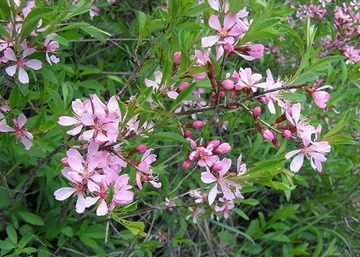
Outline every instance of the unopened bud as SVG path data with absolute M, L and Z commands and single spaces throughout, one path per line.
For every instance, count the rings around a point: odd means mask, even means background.
M 253 112 L 254 119 L 255 118 L 257 118 L 261 113 L 261 108 L 258 106 L 259 107 L 255 107 L 252 112 Z
M 266 129 L 263 131 L 263 136 L 265 140 L 272 141 L 275 137 L 274 135 L 270 130 Z
M 195 141 L 188 137 L 188 138 L 185 139 L 191 144 L 189 145 L 193 148 L 196 148 L 197 146 Z
M 283 137 L 287 139 L 291 137 L 292 134 L 290 130 L 284 130 L 282 136 L 283 134 Z
M 234 46 L 232 44 L 226 43 L 224 47 L 224 50 L 229 53 L 234 51 Z
M 219 92 L 220 98 L 224 98 L 225 94 L 225 92 L 223 91 L 221 91 Z
M 228 79 L 224 80 L 222 83 L 221 81 L 221 85 L 224 89 L 229 90 L 233 89 L 234 87 L 234 82 Z
M 186 138 L 191 136 L 191 132 L 192 131 L 188 130 L 184 132 L 184 137 Z
M 181 91 L 182 91 L 188 87 L 189 85 L 189 83 L 188 82 L 184 82 L 180 84 L 179 89 Z
M 65 166 L 69 166 L 68 159 L 68 157 L 65 157 L 61 159 L 61 161 Z
M 212 140 L 207 144 L 210 145 L 214 148 L 219 146 L 220 144 L 220 140 Z
M 227 143 L 222 143 L 222 144 L 218 146 L 214 152 L 216 153 L 214 154 L 223 154 L 227 153 L 231 150 L 231 146 Z
M 147 150 L 147 146 L 142 144 L 140 145 L 137 147 L 136 146 L 136 151 L 139 153 L 143 153 Z
M 238 107 L 235 105 L 230 105 L 226 107 L 229 109 L 236 109 Z
M 203 121 L 197 120 L 198 121 L 194 121 L 192 124 L 192 128 L 197 129 L 202 128 L 204 125 Z
M 173 60 L 175 64 L 179 65 L 181 61 L 181 52 L 175 52 L 173 56 Z
M 190 162 L 186 161 L 184 161 L 182 165 L 182 166 L 184 169 L 188 169 L 190 166 Z
M 213 164 L 211 168 L 212 170 L 217 171 L 221 171 L 223 168 L 223 166 L 221 162 L 217 162 Z
M 276 136 L 275 136 L 273 140 L 272 139 L 273 146 L 277 148 L 280 147 L 280 143 Z

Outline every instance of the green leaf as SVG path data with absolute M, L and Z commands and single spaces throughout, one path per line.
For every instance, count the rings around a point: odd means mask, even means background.
M 0 23 L 0 35 L 1 37 L 4 36 L 7 38 L 10 38 L 11 37 L 6 29 L 4 29 L 4 28 Z
M 233 227 L 227 225 L 223 223 L 219 222 L 215 220 L 210 220 L 210 222 L 215 224 L 228 230 L 240 235 L 245 238 L 249 240 L 252 244 L 255 244 L 254 240 L 247 234 L 246 233 L 239 230 Z
M 312 72 L 306 72 L 308 73 L 301 74 L 292 85 L 299 85 L 307 83 L 305 82 L 310 82 L 315 80 L 319 77 L 318 76 L 316 73 Z
M 18 215 L 25 221 L 33 225 L 43 226 L 44 224 L 44 222 L 42 218 L 34 214 L 27 212 L 18 212 Z
M 291 28 L 287 26 L 279 25 L 281 26 L 281 30 L 283 30 L 291 36 L 291 37 L 295 42 L 301 53 L 301 56 L 304 56 L 305 54 L 305 48 L 302 40 L 296 32 Z
M 50 81 L 55 84 L 59 83 L 58 82 L 58 81 L 54 73 L 51 71 L 45 68 L 43 68 L 38 71 L 38 72 L 44 76 L 44 78 L 48 79 Z
M 175 100 L 171 108 L 170 112 L 173 112 L 177 107 L 189 94 L 193 92 L 193 91 L 196 87 L 196 83 L 192 83 L 194 84 L 191 84 L 180 93 Z
M 67 226 L 61 230 L 62 233 L 68 237 L 73 237 L 73 229 L 69 226 Z
M 234 235 L 230 233 L 225 231 L 220 231 L 222 232 L 218 232 L 218 234 L 217 234 L 220 240 L 221 241 L 228 244 L 235 245 L 237 241 L 236 242 L 236 237 L 234 237 Z
M 239 203 L 251 205 L 255 205 L 259 204 L 259 201 L 255 199 L 241 199 L 239 198 L 235 200 L 238 204 Z
M 342 130 L 345 126 L 349 120 L 351 116 L 353 110 L 351 109 L 349 109 L 340 121 L 335 125 L 333 129 L 332 129 L 327 133 L 323 136 L 322 140 L 328 141 L 326 139 L 331 136 Z
M 79 23 L 75 23 L 66 26 L 57 30 L 58 31 L 63 31 L 75 29 L 80 29 L 87 33 L 91 36 L 95 38 L 100 40 L 102 43 L 106 43 L 106 40 L 104 36 L 112 36 L 109 33 L 99 29 L 85 22 L 77 22 Z
M 326 69 L 328 64 L 330 64 L 337 61 L 342 60 L 346 57 L 343 56 L 329 56 L 322 58 L 316 62 L 306 69 L 307 72 L 314 70 L 321 69 Z
M 238 215 L 246 220 L 249 220 L 249 217 L 241 210 L 237 208 L 232 209 L 234 210 L 234 212 L 238 214 Z
M 8 236 L 11 242 L 16 245 L 18 241 L 17 233 L 13 226 L 12 225 L 8 225 L 6 229 Z
M 55 35 L 52 40 L 53 40 L 64 46 L 69 46 L 68 42 L 69 41 L 64 38 L 58 35 Z
M 342 86 L 344 86 L 347 79 L 347 77 L 348 71 L 347 66 L 344 61 L 341 61 L 341 65 L 342 69 L 341 72 Z
M 256 29 L 260 30 L 264 30 L 268 28 L 270 28 L 274 26 L 279 23 L 282 19 L 283 18 L 276 17 L 272 17 L 274 18 L 269 18 L 264 20 L 260 22 L 258 28 Z
M 299 103 L 304 102 L 306 101 L 306 97 L 302 94 L 289 92 L 284 92 L 280 94 L 282 95 L 281 96 L 285 98 L 286 99 L 291 100 L 293 102 Z
M 171 139 L 185 143 L 186 141 L 183 137 L 176 133 L 170 132 L 159 132 L 151 135 L 155 137 L 156 138 L 164 138 Z
M 145 231 L 144 233 L 145 226 L 143 222 L 136 222 L 130 221 L 120 218 L 117 216 L 115 215 L 110 216 L 115 220 L 121 224 L 133 234 L 136 236 L 145 237 L 146 235 Z
M 339 134 L 337 135 L 333 135 L 323 139 L 324 140 L 332 144 L 355 144 L 358 142 L 354 141 L 354 140 L 352 136 L 343 134 Z
M 15 85 L 12 90 L 9 97 L 9 104 L 12 109 L 16 107 L 19 102 L 21 98 L 20 91 L 18 85 Z
M 10 250 L 15 248 L 16 247 L 13 243 L 6 241 L 0 240 L 0 249 L 5 250 Z
M 289 243 L 290 241 L 290 239 L 285 235 L 281 233 L 277 232 L 271 232 L 266 234 L 261 237 L 263 239 L 274 241 L 281 242 Z
M 50 94 L 60 113 L 56 113 L 59 114 L 63 113 L 65 108 L 64 109 L 64 104 L 58 92 L 55 91 L 51 89 L 48 89 L 48 91 Z
M 28 37 L 31 33 L 31 32 L 35 30 L 38 24 L 39 20 L 43 18 L 47 15 L 48 15 L 52 14 L 54 10 L 51 8 L 47 7 L 44 7 L 40 8 L 35 8 L 31 10 L 31 11 L 24 20 L 24 21 L 21 28 L 21 41 L 22 41 Z

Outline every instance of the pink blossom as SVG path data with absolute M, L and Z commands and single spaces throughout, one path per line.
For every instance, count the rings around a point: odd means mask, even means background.
M 58 63 L 60 60 L 54 55 L 49 56 L 49 53 L 55 53 L 55 52 L 59 47 L 59 43 L 55 41 L 51 41 L 55 35 L 57 34 L 53 33 L 47 36 L 44 43 L 46 54 L 46 59 L 49 64 L 52 65 L 52 63 Z
M 344 55 L 348 58 L 345 62 L 347 64 L 354 64 L 360 61 L 360 50 L 354 48 L 354 46 L 350 46 L 346 45 L 342 50 Z
M 314 90 L 310 89 L 307 90 L 310 94 L 316 105 L 320 108 L 326 108 L 327 105 L 325 104 L 329 101 L 330 97 L 330 94 L 327 92 L 321 90 L 328 88 L 332 89 L 332 86 L 328 85 L 321 87 Z
M 153 81 L 146 78 L 145 80 L 145 84 L 147 87 L 151 87 L 156 91 L 158 91 L 162 93 L 162 94 L 166 94 L 169 98 L 174 99 L 176 99 L 178 95 L 178 94 L 174 89 L 173 91 L 172 86 L 168 87 L 164 84 L 161 84 L 163 73 L 162 75 L 161 71 L 157 71 L 153 74 L 155 75 L 155 80 Z
M 162 182 L 157 182 L 157 177 L 152 176 L 153 170 L 151 164 L 156 161 L 157 156 L 154 154 L 150 154 L 153 149 L 147 149 L 143 155 L 140 162 L 137 166 L 136 180 L 138 188 L 142 190 L 142 181 L 149 183 L 156 188 L 160 188 L 162 184 L 160 183 Z
M 252 72 L 251 68 L 244 68 L 246 69 L 241 68 L 240 69 L 239 73 L 234 72 L 233 77 L 234 78 L 238 81 L 235 85 L 235 90 L 250 89 L 254 92 L 256 91 L 258 87 L 257 83 L 262 79 L 262 75 L 257 73 L 252 73 Z
M 193 217 L 192 222 L 196 224 L 200 216 L 205 213 L 205 209 L 200 207 L 197 207 L 195 208 L 190 207 L 188 208 L 191 213 L 191 214 L 186 217 L 186 221 L 187 220 L 192 217 Z
M 226 199 L 222 198 L 219 198 L 219 205 L 217 205 L 215 206 L 215 210 L 216 212 L 220 212 L 222 213 L 224 218 L 227 219 L 229 218 L 232 212 L 232 210 L 235 206 L 234 202 L 231 200 Z
M 315 142 L 311 141 L 311 134 L 314 132 L 310 130 L 305 130 L 302 139 L 303 143 L 300 150 L 295 150 L 290 152 L 285 155 L 285 158 L 288 159 L 296 155 L 296 156 L 292 161 L 290 165 L 290 170 L 294 172 L 298 172 L 303 164 L 304 158 L 305 156 L 310 159 L 310 162 L 313 169 L 322 172 L 322 167 L 321 163 L 327 160 L 324 154 L 330 152 L 331 148 L 328 142 L 324 141 L 319 142 Z
M 24 128 L 24 126 L 27 121 L 27 119 L 24 114 L 21 113 L 18 117 L 18 120 L 14 119 L 13 120 L 13 121 L 15 128 L 13 128 L 7 125 L 5 119 L 1 120 L 0 121 L 0 132 L 13 132 L 13 133 L 17 139 L 21 141 L 25 147 L 26 151 L 30 149 L 32 145 L 33 135 Z M 0 112 L 0 119 L 4 117 Z
M 220 191 L 223 193 L 223 197 L 226 199 L 231 200 L 235 199 L 235 197 L 242 197 L 239 190 L 243 187 L 239 184 L 235 182 L 228 179 L 225 175 L 227 173 L 231 166 L 231 160 L 226 158 L 221 161 L 223 165 L 223 169 L 222 170 L 218 172 L 213 172 L 217 175 L 216 176 L 212 173 L 208 167 L 206 167 L 207 172 L 202 172 L 201 175 L 201 179 L 204 183 L 209 184 L 214 183 L 214 187 L 211 190 L 208 196 L 208 201 L 210 205 L 213 203 L 218 193 L 220 187 Z M 235 188 L 235 194 L 230 190 L 230 186 L 234 188 Z
M 18 59 L 15 55 L 14 51 L 10 48 L 8 48 L 4 51 L 4 55 L 8 60 L 16 62 L 16 64 L 9 67 L 5 69 L 6 73 L 10 76 L 14 76 L 14 75 L 18 69 L 18 73 L 19 71 L 18 77 L 19 81 L 23 84 L 25 84 L 29 82 L 29 78 L 27 72 L 23 69 L 26 67 L 31 68 L 35 70 L 37 70 L 41 69 L 42 65 L 41 61 L 33 59 L 34 60 L 28 60 L 24 58 L 36 51 L 32 48 L 28 48 L 24 50 L 22 57 Z

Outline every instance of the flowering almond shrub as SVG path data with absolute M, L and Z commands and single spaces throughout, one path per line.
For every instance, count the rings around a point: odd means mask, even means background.
M 112 1 L 108 0 L 54 1 L 0 0 L 0 120 L 0 214 L 0 256 L 192 256 L 354 256 L 360 253 L 358 232 L 360 203 L 358 165 L 360 61 L 360 2 L 340 3 L 329 1 L 255 1 L 224 0 Z

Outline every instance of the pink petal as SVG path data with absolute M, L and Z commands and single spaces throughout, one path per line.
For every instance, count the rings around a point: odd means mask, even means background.
M 237 18 L 236 14 L 229 13 L 225 16 L 224 21 L 224 29 L 228 29 L 232 27 L 236 22 Z
M 304 158 L 304 154 L 300 153 L 302 154 L 297 155 L 293 160 L 290 165 L 290 170 L 294 172 L 298 172 L 303 164 Z
M 14 52 L 11 48 L 7 48 L 4 52 L 4 56 L 9 60 L 13 61 L 17 61 L 17 59 Z
M 83 213 L 85 209 L 86 202 L 84 196 L 82 194 L 78 194 L 77 202 L 75 207 L 77 208 L 75 209 L 77 213 Z
M 29 150 L 31 148 L 32 144 L 32 143 L 28 138 L 23 136 L 21 139 L 21 141 L 25 147 L 26 150 Z
M 18 124 L 19 128 L 22 128 L 25 124 L 27 121 L 27 119 L 25 115 L 21 113 L 18 118 Z
M 15 73 L 17 68 L 17 65 L 11 65 L 13 66 L 9 66 L 9 67 L 5 69 L 6 73 L 10 76 L 14 76 Z
M 78 172 L 84 172 L 84 168 L 81 162 L 78 158 L 73 158 L 75 157 L 70 156 L 68 159 L 69 166 L 74 170 Z
M 71 117 L 65 116 L 61 116 L 60 118 L 59 116 L 58 124 L 60 124 L 62 126 L 68 126 L 77 124 L 80 122 L 76 119 Z
M 209 193 L 208 198 L 209 205 L 211 205 L 214 201 L 217 195 L 217 190 L 218 192 L 217 187 L 217 185 L 215 185 L 211 190 Z
M 78 126 L 71 130 L 67 131 L 67 134 L 74 136 L 80 133 L 83 127 L 83 125 L 79 125 L 81 126 Z
M 5 124 L 7 123 L 0 123 L 0 132 L 12 132 L 16 130 L 12 128 L 7 125 Z
M 28 48 L 24 50 L 22 57 L 24 58 L 29 55 L 35 52 L 36 50 L 33 48 Z
M 84 114 L 80 119 L 81 122 L 86 126 L 93 126 L 95 125 L 94 120 L 92 116 L 93 115 L 88 114 Z
M 64 187 L 59 189 L 54 192 L 55 199 L 59 201 L 62 201 L 68 198 L 75 192 L 77 191 L 73 188 L 69 187 Z
M 204 37 L 201 39 L 202 45 L 203 48 L 208 47 L 210 47 L 214 45 L 220 38 L 220 36 L 207 36 L 209 37 Z
M 201 175 L 201 180 L 205 183 L 207 184 L 215 182 L 217 180 L 215 176 L 209 172 L 202 172 Z
M 29 78 L 27 72 L 21 67 L 19 67 L 19 72 L 18 77 L 19 81 L 23 84 L 29 83 Z
M 97 209 L 96 214 L 98 216 L 105 216 L 108 212 L 108 207 L 104 199 L 101 199 L 100 202 L 100 204 Z
M 38 60 L 34 59 L 33 60 L 29 60 L 25 62 L 24 61 L 24 65 L 35 70 L 38 70 L 42 68 L 42 62 Z
M 211 8 L 217 11 L 219 11 L 220 5 L 219 0 L 208 0 L 208 2 Z
M 216 30 L 221 30 L 222 28 L 219 21 L 218 17 L 215 15 L 211 15 L 208 22 L 210 27 Z
M 166 93 L 168 97 L 172 99 L 176 99 L 178 95 L 179 94 L 175 91 L 169 91 Z
M 300 150 L 294 150 L 290 152 L 285 155 L 285 158 L 288 159 L 292 157 L 300 152 L 301 152 L 301 148 Z

